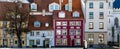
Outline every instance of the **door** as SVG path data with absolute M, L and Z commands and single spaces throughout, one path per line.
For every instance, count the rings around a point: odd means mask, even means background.
M 71 44 L 70 44 L 73 48 L 74 44 L 74 39 L 71 39 L 71 43 L 70 41 Z
M 43 42 L 43 47 L 45 48 L 49 48 L 49 39 L 45 39 Z

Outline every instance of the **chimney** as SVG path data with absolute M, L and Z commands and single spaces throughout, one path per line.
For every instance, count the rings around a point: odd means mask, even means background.
M 72 0 L 68 0 L 69 10 L 70 11 L 72 11 Z
M 62 8 L 62 4 L 63 0 L 59 0 L 60 8 L 59 6 L 60 11 Z

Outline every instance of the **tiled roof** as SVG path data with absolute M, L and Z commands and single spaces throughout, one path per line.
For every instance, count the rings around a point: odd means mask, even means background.
M 62 7 L 61 9 L 63 10 L 53 11 L 53 15 L 46 16 L 38 15 L 31 15 L 29 21 L 29 28 L 28 26 L 29 30 L 53 30 L 53 26 L 54 26 L 53 22 L 53 18 L 56 19 L 60 19 L 56 16 L 58 16 L 58 12 L 61 11 L 65 11 L 63 12 L 67 13 L 67 15 L 65 19 L 82 19 L 82 21 L 84 17 L 83 16 L 82 8 L 81 5 L 81 1 L 79 0 L 74 0 L 76 1 L 72 0 L 72 6 L 73 4 L 72 9 L 73 11 L 72 12 L 66 11 L 65 10 L 65 5 L 68 4 L 68 0 L 63 0 L 62 4 L 61 8 Z M 36 3 L 38 7 L 37 6 L 38 10 L 36 11 L 42 12 L 43 8 L 46 12 L 49 12 L 49 4 L 53 3 L 54 2 L 59 4 L 59 0 L 35 0 L 35 4 Z M 71 14 L 75 11 L 78 11 L 80 13 L 80 17 L 76 18 L 71 17 L 74 16 Z M 34 22 L 36 21 L 40 21 L 41 22 L 41 26 L 39 27 L 34 27 Z M 51 25 L 49 27 L 45 27 L 45 22 L 47 22 Z
M 120 0 L 115 0 L 113 3 L 113 8 L 120 8 Z
M 28 29 L 31 30 L 52 30 L 53 28 L 53 21 L 52 16 L 39 16 L 41 15 L 37 16 L 39 15 L 33 15 L 35 16 L 30 16 L 29 22 L 29 26 Z M 34 27 L 34 23 L 35 21 L 39 21 L 41 23 L 40 27 Z M 47 28 L 45 25 L 46 22 L 50 24 L 49 25 Z

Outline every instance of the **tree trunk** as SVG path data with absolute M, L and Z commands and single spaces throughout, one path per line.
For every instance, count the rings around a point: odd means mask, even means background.
M 22 43 L 21 40 L 22 42 L 21 37 L 21 31 L 18 31 L 17 33 L 18 45 L 19 48 L 22 48 Z

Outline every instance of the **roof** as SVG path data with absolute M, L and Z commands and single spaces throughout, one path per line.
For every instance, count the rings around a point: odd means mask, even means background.
M 120 0 L 115 0 L 113 3 L 113 8 L 120 8 Z
M 0 2 L 13 2 L 17 0 L 0 0 Z M 27 0 L 18 0 L 19 1 L 21 1 L 23 3 L 29 3 L 29 1 Z
M 54 19 L 60 19 L 56 16 L 59 14 L 56 14 L 60 11 L 65 11 L 63 12 L 67 13 L 67 15 L 65 19 L 81 19 L 83 20 L 84 18 L 82 10 L 82 8 L 81 4 L 82 4 L 80 0 L 74 0 L 76 1 L 72 0 L 72 6 L 73 4 L 72 9 L 74 11 L 70 12 L 65 10 L 65 5 L 68 4 L 68 0 L 63 0 L 62 4 L 61 8 L 62 6 L 61 10 L 55 11 L 53 11 L 53 15 L 46 16 L 38 15 L 31 15 L 29 19 L 29 26 L 28 24 L 29 28 L 28 26 L 29 30 L 53 30 L 53 25 L 54 27 L 53 20 Z M 54 3 L 52 2 L 59 4 L 59 0 L 35 0 L 33 1 L 37 4 L 38 8 L 37 6 L 37 11 L 42 12 L 43 8 L 46 12 L 49 12 L 49 4 Z M 72 15 L 72 14 L 75 10 L 76 11 L 80 13 L 80 17 L 77 18 L 73 18 Z M 34 22 L 37 21 L 41 22 L 41 26 L 39 27 L 34 27 Z M 49 27 L 45 27 L 45 22 L 47 22 L 51 25 Z M 31 1 L 32 1 L 33 0 L 31 0 Z
M 53 21 L 52 16 L 45 16 L 33 15 L 35 16 L 30 16 L 28 28 L 30 30 L 52 30 L 53 28 Z M 40 27 L 34 27 L 34 23 L 35 21 L 39 21 L 41 23 Z M 49 26 L 47 27 L 46 28 L 45 23 L 49 23 Z

